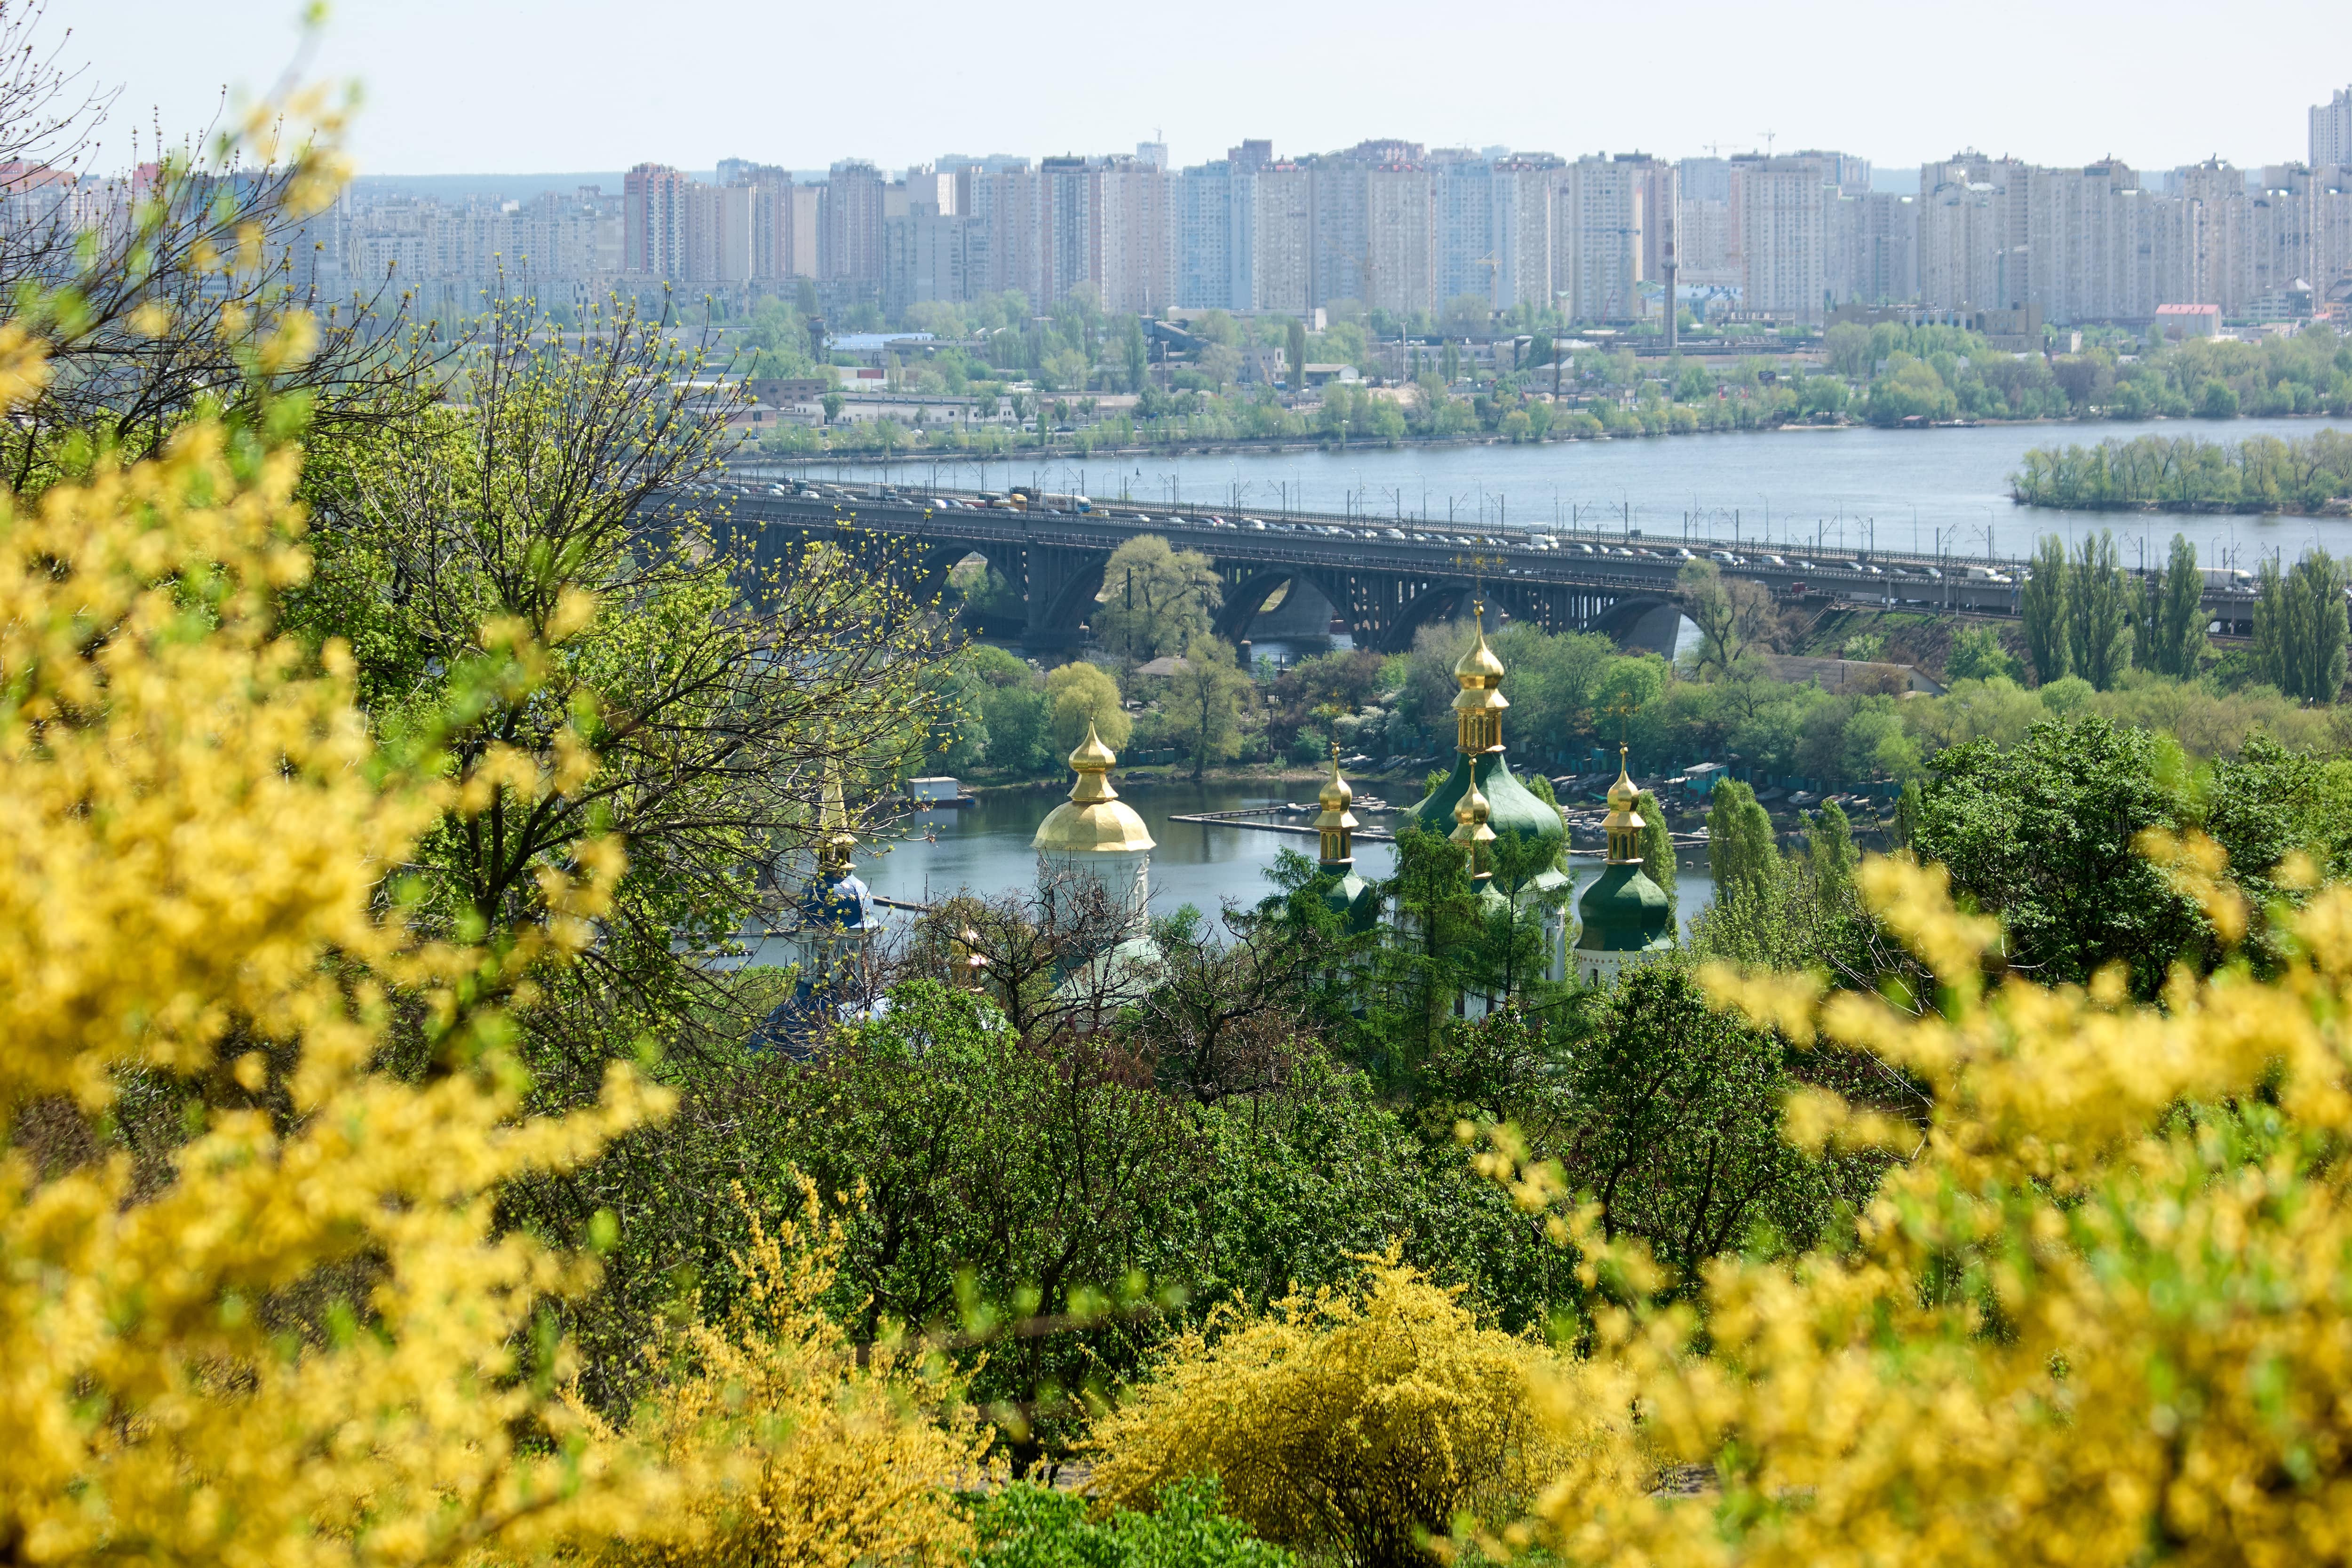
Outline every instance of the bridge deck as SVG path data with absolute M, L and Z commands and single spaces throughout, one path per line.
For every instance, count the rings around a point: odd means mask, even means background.
M 1594 607 L 1635 599 L 1662 602 L 1675 595 L 1676 574 L 1687 560 L 1721 553 L 1724 572 L 1759 582 L 1786 600 L 2000 616 L 2016 615 L 2022 574 L 2018 563 L 1889 550 L 1822 552 L 1693 535 L 1686 540 L 1625 530 L 1518 525 L 1477 527 L 1348 514 L 1231 511 L 1111 503 L 1087 512 L 987 510 L 974 490 L 803 485 L 789 492 L 765 483 L 730 481 L 674 500 L 722 511 L 738 525 L 868 531 L 933 546 L 1021 551 L 1024 562 L 1059 557 L 1052 586 L 1066 595 L 1076 583 L 1089 604 L 1099 586 L 1099 563 L 1128 539 L 1150 532 L 1210 555 L 1235 587 L 1246 576 L 1271 580 L 1294 567 L 1324 582 L 1370 580 L 1382 603 L 1335 604 L 1344 616 L 1385 638 L 1415 622 L 1407 610 L 1413 598 L 1442 584 L 1452 605 L 1466 588 L 1529 605 L 1563 589 L 1576 595 L 1577 618 L 1591 619 Z M 2252 589 L 2208 584 L 2203 604 L 2227 631 L 2252 620 Z M 1023 584 L 1034 627 L 1042 613 L 1040 573 Z

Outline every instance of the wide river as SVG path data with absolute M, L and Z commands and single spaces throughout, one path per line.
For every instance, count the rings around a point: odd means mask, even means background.
M 1213 918 L 1226 900 L 1246 908 L 1273 890 L 1264 874 L 1284 847 L 1314 856 L 1314 836 L 1171 820 L 1175 816 L 1284 804 L 1312 804 L 1314 786 L 1299 782 L 1276 794 L 1281 786 L 1129 782 L 1117 784 L 1122 798 L 1140 814 L 1157 842 L 1150 870 L 1152 911 L 1164 916 L 1189 902 Z M 868 846 L 860 853 L 859 873 L 882 898 L 925 903 L 966 889 L 986 895 L 1034 885 L 1037 861 L 1030 841 L 1040 821 L 1067 795 L 1066 784 L 1051 788 L 985 792 L 975 808 L 921 812 L 907 823 L 908 837 L 895 844 Z M 1678 912 L 1685 924 L 1712 900 L 1712 882 L 1702 868 L 1678 871 Z M 1388 843 L 1358 843 L 1357 868 L 1368 879 L 1388 876 L 1393 868 L 1393 848 Z M 1574 860 L 1580 888 L 1600 870 L 1598 860 Z M 1389 827 L 1392 818 L 1385 812 L 1360 810 L 1356 815 L 1368 826 Z M 1279 819 L 1300 826 L 1313 822 L 1312 814 L 1298 813 Z M 1360 796 L 1371 796 L 1377 786 L 1359 784 Z
M 1678 537 L 1695 515 L 1698 532 L 1796 547 L 1938 551 L 1966 556 L 2030 555 L 2036 535 L 2114 529 L 2126 565 L 2160 562 L 2176 531 L 2197 545 L 2203 564 L 2247 566 L 2277 550 L 2290 560 L 2315 544 L 2338 554 L 2352 550 L 2352 519 L 2077 512 L 2018 506 L 2008 485 L 2028 448 L 2158 435 L 2237 441 L 2258 434 L 2305 439 L 2331 421 L 2286 418 L 2207 422 L 2011 424 L 1906 432 L 1855 427 L 1493 446 L 1369 447 L 1297 452 L 982 463 L 912 459 L 890 465 L 818 465 L 818 473 L 1001 489 L 1019 481 L 1150 504 L 1202 505 L 1270 516 L 1286 508 L 1525 525 L 1576 523 Z

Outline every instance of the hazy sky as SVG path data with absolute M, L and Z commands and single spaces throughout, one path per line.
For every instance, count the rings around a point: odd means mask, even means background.
M 1271 137 L 1282 153 L 1329 150 L 1373 136 L 1557 153 L 1640 150 L 1672 156 L 1761 146 L 1836 148 L 1898 167 L 1971 146 L 2055 164 L 2112 155 L 2154 169 L 2218 154 L 2246 166 L 2304 156 L 2307 106 L 2352 80 L 2352 14 L 2341 0 L 2245 0 L 2231 5 L 2005 0 L 1897 5 L 1671 0 L 1657 6 L 1365 0 L 1311 5 L 1202 0 L 1154 5 L 841 0 L 689 5 L 635 0 L 339 0 L 313 70 L 365 88 L 354 146 L 364 173 L 391 174 L 614 170 L 647 159 L 702 169 L 730 154 L 805 169 L 859 155 L 893 168 L 948 153 L 1116 153 L 1162 132 L 1179 164 L 1211 159 L 1244 136 Z M 51 0 L 50 22 L 100 79 L 121 86 L 118 134 L 158 110 L 167 129 L 202 123 L 225 88 L 263 89 L 285 68 L 296 38 L 293 0 Z

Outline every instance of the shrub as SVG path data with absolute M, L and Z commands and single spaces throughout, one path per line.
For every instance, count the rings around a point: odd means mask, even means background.
M 1695 1312 L 1636 1312 L 1601 1321 L 1604 1348 L 1565 1395 L 1638 1397 L 1654 1438 L 1681 1458 L 1713 1461 L 1724 1489 L 1716 1507 L 1654 1500 L 1590 1460 L 1556 1476 L 1539 1533 L 1570 1562 L 1767 1567 L 1864 1563 L 2341 1563 L 2352 1547 L 2352 1205 L 2342 1152 L 2352 1128 L 2352 1056 L 2343 1021 L 2352 988 L 2352 888 L 2324 889 L 2295 920 L 2300 956 L 2273 981 L 2176 972 L 2160 1002 L 2132 1005 L 2112 969 L 2082 986 L 2047 987 L 1999 971 L 2001 935 L 1994 921 L 1956 911 L 1937 868 L 1878 859 L 1861 875 L 1869 902 L 1936 972 L 1937 1007 L 1918 1013 L 1803 977 L 1713 975 L 1721 996 L 1798 1039 L 1871 1051 L 1933 1089 L 1929 1125 L 1894 1124 L 1818 1093 L 1790 1104 L 1804 1142 L 1876 1145 L 1905 1155 L 1846 1244 L 1786 1264 L 1728 1260 L 1712 1269 L 1703 1344 Z M 2250 914 L 2211 844 L 2150 837 L 2143 846 L 2225 934 L 2244 931 Z
M 907 1350 L 887 1343 L 861 1353 L 823 1308 L 845 1243 L 842 1227 L 823 1218 L 812 1186 L 801 1219 L 783 1218 L 772 1230 L 750 1214 L 751 1245 L 731 1259 L 740 1292 L 717 1322 L 689 1321 L 668 1348 L 667 1378 L 638 1428 L 689 1487 L 684 1501 L 637 1545 L 614 1553 L 613 1560 L 707 1568 L 842 1568 L 881 1562 L 918 1568 L 962 1561 L 973 1537 L 953 1501 L 952 1489 L 978 1479 L 988 1435 L 976 1429 L 954 1386 Z
M 1268 1541 L 1303 1548 L 1336 1548 L 1365 1568 L 1428 1562 L 1427 1543 L 1463 1513 L 1489 1521 L 1516 1517 L 1580 1436 L 1554 1433 L 1538 1419 L 1529 1381 L 1555 1359 L 1538 1343 L 1480 1326 L 1449 1292 L 1398 1261 L 1393 1248 L 1356 1288 L 1292 1294 L 1265 1311 L 1224 1310 L 1175 1345 L 1150 1379 L 1097 1425 L 1095 1486 L 1111 1502 L 1132 1503 L 1177 1478 L 1203 1474 L 1220 1478 L 1235 1514 Z
M 1089 1521 L 1082 1498 L 1025 1482 L 1007 1487 L 991 1496 L 974 1513 L 980 1548 L 971 1559 L 975 1568 L 1287 1568 L 1296 1561 L 1289 1552 L 1254 1537 L 1244 1525 L 1222 1513 L 1222 1491 L 1213 1478 L 1171 1482 L 1158 1492 L 1154 1512 L 1118 1510 L 1102 1524 Z
M 530 1331 L 541 1308 L 593 1280 L 587 1261 L 493 1229 L 493 1194 L 525 1170 L 571 1167 L 667 1102 L 622 1063 L 609 1068 L 601 1104 L 560 1120 L 525 1115 L 525 1079 L 489 998 L 510 993 L 540 964 L 584 945 L 619 859 L 610 839 L 588 841 L 571 869 L 541 869 L 556 916 L 520 931 L 508 954 L 417 947 L 374 900 L 437 810 L 496 793 L 484 778 L 439 782 L 378 752 L 353 704 L 349 653 L 331 644 L 319 658 L 277 626 L 277 592 L 304 576 L 294 452 L 200 422 L 133 467 L 99 458 L 83 479 L 0 508 L 0 811 L 8 826 L 9 873 L 0 879 L 0 1556 L 54 1563 L 167 1556 L 181 1563 L 397 1564 L 629 1529 L 663 1495 L 625 1447 L 598 1447 L 552 1396 L 564 1359 Z M 513 630 L 480 679 L 524 687 L 541 646 Z M 399 1016 L 427 1072 L 412 1084 L 373 1071 Z M 21 391 L 41 370 L 10 327 L 0 384 Z

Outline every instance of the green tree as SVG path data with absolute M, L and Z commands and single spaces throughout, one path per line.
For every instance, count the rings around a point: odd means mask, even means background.
M 2084 983 L 2110 962 L 2124 965 L 2135 994 L 2152 995 L 2175 959 L 2202 944 L 2205 927 L 2200 911 L 2134 844 L 2149 827 L 2178 831 L 2189 815 L 2182 792 L 2185 769 L 2175 742 L 2142 730 L 2118 728 L 2099 716 L 2037 722 L 2021 743 L 2007 749 L 1981 740 L 1944 751 L 1925 790 L 1912 847 L 1922 860 L 1940 862 L 1949 870 L 1955 892 L 2003 919 L 2011 964 L 2044 984 Z
M 1949 420 L 1958 413 L 1958 398 L 1934 367 L 1926 362 L 1899 354 L 1891 357 L 1902 361 L 1872 383 L 1864 412 L 1873 424 L 1893 426 L 1907 419 L 1922 419 L 1933 422 Z
M 1946 674 L 1951 680 L 2002 679 L 2016 680 L 2021 673 L 2017 661 L 2003 649 L 1997 630 L 1988 625 L 1963 627 L 1953 638 L 1946 661 Z
M 2343 563 L 2323 552 L 2313 552 L 2283 573 L 2275 557 L 2261 564 L 2254 616 L 2254 660 L 2262 678 L 2289 697 L 2304 702 L 2334 702 L 2343 685 L 2347 665 L 2346 570 Z
M 1763 899 L 1777 876 L 1780 859 L 1770 818 L 1747 784 L 1726 778 L 1714 786 L 1708 816 L 1709 866 L 1718 900 Z
M 1307 349 L 1307 334 L 1303 323 L 1294 318 L 1286 324 L 1286 343 L 1288 374 L 1288 390 L 1295 395 L 1305 391 L 1305 371 Z
M 1148 350 L 1139 320 L 1131 315 L 1124 318 L 1120 339 L 1120 347 L 1129 393 L 1140 393 L 1144 387 L 1149 361 Z
M 1643 790 L 1637 794 L 1635 810 L 1643 822 L 1640 841 L 1644 874 L 1667 893 L 1671 905 L 1677 894 L 1677 860 L 1663 806 L 1653 791 Z
M 2053 534 L 2038 539 L 2028 578 L 2021 591 L 2021 615 L 2036 684 L 2046 686 L 2072 673 L 2068 637 L 2068 563 L 2064 542 Z
M 1696 560 L 1684 563 L 1677 575 L 1677 585 L 1685 610 L 1703 634 L 1696 658 L 1699 670 L 1727 678 L 1770 636 L 1774 616 L 1769 590 L 1750 578 L 1726 578 L 1713 562 Z
M 1051 701 L 1039 683 L 995 689 L 982 700 L 982 717 L 990 735 L 986 758 L 990 765 L 1021 775 L 1054 771 L 1057 765 L 1051 751 Z
M 745 978 L 700 962 L 699 950 L 736 935 L 762 899 L 762 869 L 808 845 L 828 778 L 857 816 L 929 751 L 942 718 L 941 627 L 884 572 L 825 542 L 788 550 L 771 570 L 751 569 L 751 542 L 719 510 L 673 502 L 719 467 L 720 430 L 696 393 L 695 361 L 667 329 L 624 308 L 578 348 L 524 301 L 506 300 L 485 320 L 446 407 L 388 428 L 364 451 L 347 447 L 311 480 L 314 567 L 295 605 L 306 636 L 344 639 L 371 724 L 408 744 L 455 689 L 473 691 L 464 724 L 437 735 L 454 778 L 478 779 L 499 809 L 442 818 L 404 868 L 427 898 L 412 918 L 425 931 L 503 933 L 544 918 L 548 879 L 598 835 L 625 835 L 631 862 L 600 925 L 593 960 L 550 982 L 520 1017 L 539 1096 L 553 1104 L 593 1098 L 610 1058 L 633 1059 L 649 1035 L 690 1056 L 748 1027 Z M 520 625 L 530 635 L 572 626 L 540 688 L 515 694 L 465 685 Z
M 1255 681 L 1238 668 L 1233 650 L 1220 638 L 1205 634 L 1195 637 L 1185 651 L 1183 667 L 1173 676 L 1164 702 L 1171 731 L 1192 761 L 1192 777 L 1198 783 L 1211 762 L 1227 760 L 1238 754 L 1244 705 L 1256 696 Z
M 1050 707 L 1052 740 L 1058 752 L 1068 752 L 1083 742 L 1090 725 L 1105 744 L 1116 751 L 1127 743 L 1133 722 L 1125 710 L 1117 679 L 1098 665 L 1076 659 L 1049 672 L 1045 688 Z
M 1834 801 L 1826 803 L 1809 823 L 1809 866 L 1816 887 L 1823 897 L 1843 898 L 1851 888 L 1858 856 L 1850 822 L 1843 809 Z
M 1223 604 L 1223 584 L 1207 555 L 1196 552 L 1173 549 L 1162 536 L 1143 533 L 1126 540 L 1114 551 L 1104 571 L 1105 596 L 1090 616 L 1097 639 L 1108 651 L 1142 663 L 1181 651 L 1210 630 L 1213 616 Z
M 1567 1086 L 1575 1122 L 1561 1163 L 1572 1189 L 1601 1203 L 1605 1234 L 1644 1239 L 1685 1290 L 1696 1290 L 1700 1264 L 1760 1229 L 1799 1247 L 1822 1235 L 1840 1205 L 1869 1193 L 1875 1162 L 1821 1160 L 1799 1152 L 1780 1132 L 1780 1106 L 1795 1084 L 1778 1039 L 1711 1007 L 1684 963 L 1650 963 L 1629 969 L 1589 1033 L 1566 1058 Z
M 2131 631 L 2128 622 L 2129 595 L 2119 563 L 2116 546 L 2111 531 L 2103 528 L 2095 538 L 2086 536 L 2078 545 L 2067 577 L 2066 626 L 2068 650 L 2074 671 L 2100 690 L 2108 690 L 2131 662 Z
M 2194 547 L 2179 532 L 2172 538 L 2166 573 L 2151 589 L 2152 605 L 2144 622 L 2149 655 L 2143 662 L 2158 672 L 2179 679 L 2196 676 L 2205 647 L 2207 617 L 2202 603 L 2203 581 Z

